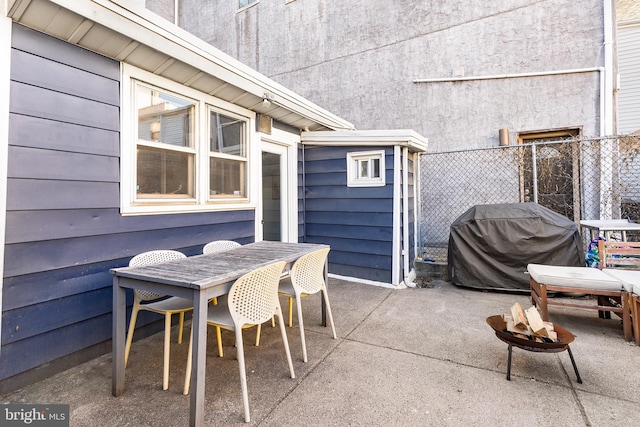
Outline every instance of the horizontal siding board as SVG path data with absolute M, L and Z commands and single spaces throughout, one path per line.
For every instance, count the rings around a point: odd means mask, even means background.
M 305 183 L 308 187 L 312 187 L 318 185 L 324 185 L 347 186 L 347 175 L 346 171 L 338 171 L 340 172 L 324 173 L 308 173 L 305 177 Z
M 11 82 L 10 91 L 10 108 L 13 113 L 39 117 L 58 121 L 95 127 L 115 131 L 119 130 L 119 107 L 45 89 L 16 82 Z
M 4 346 L 0 355 L 0 379 L 4 379 L 91 346 L 110 339 L 112 335 L 111 314 L 107 314 L 65 327 L 46 334 L 41 334 L 28 340 L 23 340 Z
M 392 242 L 388 241 L 371 241 L 345 238 L 341 236 L 336 237 L 314 236 L 310 236 L 309 239 L 314 241 L 312 243 L 320 243 L 330 245 L 332 252 L 351 253 L 357 253 L 369 255 L 376 255 L 391 256 L 392 252 Z M 345 262 L 344 258 L 341 262 Z
M 346 145 L 342 146 L 321 147 L 305 146 L 304 157 L 305 162 L 310 162 L 331 159 L 344 159 L 346 163 L 346 157 L 348 153 L 354 153 L 366 151 L 377 151 L 384 149 L 387 162 L 393 154 L 393 147 L 386 147 L 382 148 L 378 146 L 353 146 Z
M 108 287 L 89 292 L 81 293 L 65 298 L 33 305 L 20 309 L 4 311 L 2 318 L 2 345 L 25 339 L 98 316 L 112 313 L 112 288 Z
M 119 80 L 120 76 L 120 66 L 119 62 L 94 53 L 57 39 L 27 28 L 20 25 L 14 24 L 12 28 L 12 47 L 27 52 L 97 74 L 110 79 Z
M 9 152 L 8 178 L 25 178 L 59 180 L 78 181 L 111 182 L 119 182 L 120 174 L 120 167 L 119 158 L 80 153 L 74 153 L 45 149 L 11 146 Z
M 392 213 L 384 213 L 374 212 L 370 213 L 346 212 L 335 212 L 331 211 L 317 212 L 313 211 L 306 213 L 307 222 L 315 224 L 355 225 L 380 226 L 386 226 L 390 227 L 392 224 L 393 217 Z
M 331 249 L 329 261 L 338 264 L 347 264 L 343 260 L 349 260 L 348 265 L 358 267 L 376 269 L 391 269 L 392 256 L 376 255 L 357 253 L 343 252 Z
M 364 242 L 369 241 L 391 241 L 393 237 L 393 229 L 390 227 L 368 226 L 355 226 L 351 225 L 347 226 L 340 225 L 320 224 L 307 224 L 306 233 L 309 238 L 314 237 L 341 237 L 360 240 Z
M 15 114 L 9 114 L 9 145 L 38 148 L 108 156 L 118 156 L 120 151 L 120 136 L 119 132 L 72 124 L 34 117 Z
M 121 216 L 117 207 L 109 209 L 52 210 L 32 211 L 13 211 L 7 212 L 7 222 L 6 243 L 14 243 L 104 235 L 111 234 L 115 232 L 122 233 L 196 226 L 210 227 L 203 237 L 210 240 L 227 239 L 234 240 L 240 238 L 253 236 L 254 230 L 252 229 L 255 217 L 255 210 L 249 210 L 156 215 Z
M 344 159 L 340 159 L 320 161 L 313 161 L 305 163 L 305 172 L 308 174 L 320 174 L 332 172 L 341 172 L 346 173 L 347 168 L 346 163 L 346 158 Z
M 5 276 L 10 277 L 69 267 L 80 264 L 88 264 L 134 256 L 139 253 L 154 249 L 190 249 L 185 254 L 190 255 L 198 251 L 198 247 L 209 240 L 214 233 L 210 225 L 137 232 L 133 232 L 96 236 L 6 245 L 5 252 Z M 223 227 L 230 236 L 246 235 L 253 232 L 253 222 L 227 224 Z
M 386 199 L 361 199 L 356 202 L 346 199 L 331 200 L 323 199 L 306 199 L 305 204 L 308 212 L 315 211 L 355 212 L 379 213 L 382 212 L 393 212 L 393 205 L 392 200 Z
M 352 277 L 384 283 L 391 283 L 392 279 L 390 270 L 384 269 L 377 269 L 358 267 L 350 265 L 332 263 L 329 267 L 329 273 L 347 277 Z
M 9 179 L 7 183 L 7 210 L 71 209 L 76 208 L 112 208 L 119 207 L 119 183 L 60 181 L 25 179 Z
M 339 199 L 348 199 L 352 201 L 352 203 L 358 203 L 362 199 L 391 199 L 393 194 L 393 186 L 389 185 L 378 187 L 347 187 L 325 186 L 318 186 L 308 187 L 305 197 L 308 199 Z
M 129 257 L 118 260 L 111 260 L 107 262 L 74 266 L 69 268 L 39 272 L 27 275 L 5 278 L 3 284 L 3 310 L 11 310 L 48 301 L 52 301 L 71 296 L 78 293 L 89 292 L 112 286 L 113 277 L 109 272 L 110 268 L 122 267 L 128 265 Z
M 120 101 L 119 90 L 119 81 L 105 78 L 89 72 L 21 51 L 13 49 L 11 57 L 11 70 L 12 80 L 27 84 L 92 100 L 118 106 Z

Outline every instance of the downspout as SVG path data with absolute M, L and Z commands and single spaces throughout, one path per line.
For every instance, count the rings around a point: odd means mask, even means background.
M 393 215 L 393 224 L 392 228 L 393 232 L 392 241 L 392 285 L 396 286 L 400 284 L 401 267 L 402 259 L 401 255 L 400 230 L 402 218 L 400 210 L 401 208 L 401 156 L 400 146 L 394 146 L 393 167 L 394 174 L 393 191 Z
M 603 0 L 603 34 L 604 40 L 603 44 L 604 68 L 600 68 L 600 137 L 605 138 L 614 135 L 613 106 L 614 46 L 613 33 L 614 17 L 613 0 Z M 613 140 L 603 139 L 601 143 L 600 163 L 600 219 L 613 219 L 613 152 Z
M 12 20 L 6 16 L 6 11 L 7 3 L 3 2 L 5 6 L 3 15 L 0 19 L 0 37 L 2 48 L 5 53 L 0 55 L 0 57 L 6 58 L 1 62 L 0 69 L 0 93 L 7 94 L 1 97 L 0 106 L 0 220 L 0 314 L 2 314 L 2 302 L 6 237 L 7 186 L 8 174 L 9 117 L 10 109 L 11 50 Z M 0 336 L 2 336 L 2 328 L 0 323 Z M 3 349 L 0 343 L 0 354 Z
M 174 3 L 174 24 L 177 26 L 179 26 L 179 0 L 175 0 Z
M 403 234 L 402 250 L 403 272 L 403 280 L 406 286 L 411 286 L 412 281 L 409 277 L 410 271 L 410 266 L 409 229 L 409 171 L 408 154 L 409 152 L 408 147 L 402 147 L 402 175 L 403 179 L 402 184 L 402 206 L 403 216 L 402 220 L 403 224 L 402 226 Z

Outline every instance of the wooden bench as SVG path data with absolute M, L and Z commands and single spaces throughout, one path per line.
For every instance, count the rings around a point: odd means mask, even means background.
M 637 313 L 633 317 L 633 327 L 631 322 L 633 309 L 640 312 L 640 303 L 637 292 L 633 297 L 633 284 L 636 279 L 640 279 L 640 242 L 611 242 L 599 241 L 600 269 L 585 267 L 574 267 L 533 264 L 528 265 L 532 303 L 541 309 L 543 320 L 548 321 L 548 305 L 598 310 L 600 317 L 609 318 L 610 313 L 614 313 L 622 318 L 624 338 L 629 342 L 635 334 L 636 342 L 640 343 L 640 327 Z M 588 302 L 549 299 L 548 292 L 580 293 L 595 296 L 597 301 L 595 305 Z M 636 286 L 636 290 L 640 290 L 640 286 Z M 629 271 L 635 269 L 639 271 Z
M 611 242 L 599 241 L 600 268 L 606 273 L 620 280 L 628 293 L 628 304 L 631 316 L 633 333 L 635 342 L 640 345 L 640 242 Z

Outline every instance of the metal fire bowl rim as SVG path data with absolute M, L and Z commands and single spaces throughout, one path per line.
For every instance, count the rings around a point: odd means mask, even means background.
M 560 342 L 550 343 L 540 343 L 533 341 L 519 338 L 506 331 L 506 322 L 503 320 L 501 314 L 487 317 L 486 321 L 492 328 L 495 332 L 496 336 L 503 341 L 514 345 L 520 348 L 531 351 L 540 351 L 557 352 L 565 350 L 571 342 L 573 342 L 575 338 L 573 334 L 567 330 L 555 324 L 554 325 L 554 330 L 558 335 Z

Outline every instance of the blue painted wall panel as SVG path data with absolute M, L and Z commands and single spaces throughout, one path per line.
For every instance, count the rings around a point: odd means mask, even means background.
M 330 244 L 332 249 L 329 256 L 329 271 L 336 274 L 389 283 L 391 282 L 391 270 L 393 227 L 393 148 L 386 149 L 385 169 L 386 185 L 381 187 L 347 187 L 347 152 L 366 151 L 380 148 L 376 147 L 304 147 L 304 163 L 306 190 L 305 194 L 306 242 Z
M 5 262 L 2 296 L 3 302 L 0 365 L 0 390 L 9 390 L 12 384 L 19 384 L 21 375 L 31 379 L 33 371 L 54 373 L 59 359 L 74 354 L 94 354 L 96 348 L 104 349 L 111 336 L 111 268 L 127 265 L 130 258 L 138 253 L 154 249 L 177 249 L 189 256 L 201 253 L 203 245 L 212 240 L 227 239 L 248 243 L 254 241 L 255 213 L 252 209 L 228 212 L 204 212 L 188 214 L 123 216 L 119 214 L 120 194 L 119 154 L 120 150 L 120 63 L 14 24 L 12 33 L 13 59 L 11 81 Z M 159 315 L 141 314 L 139 324 L 158 323 Z

